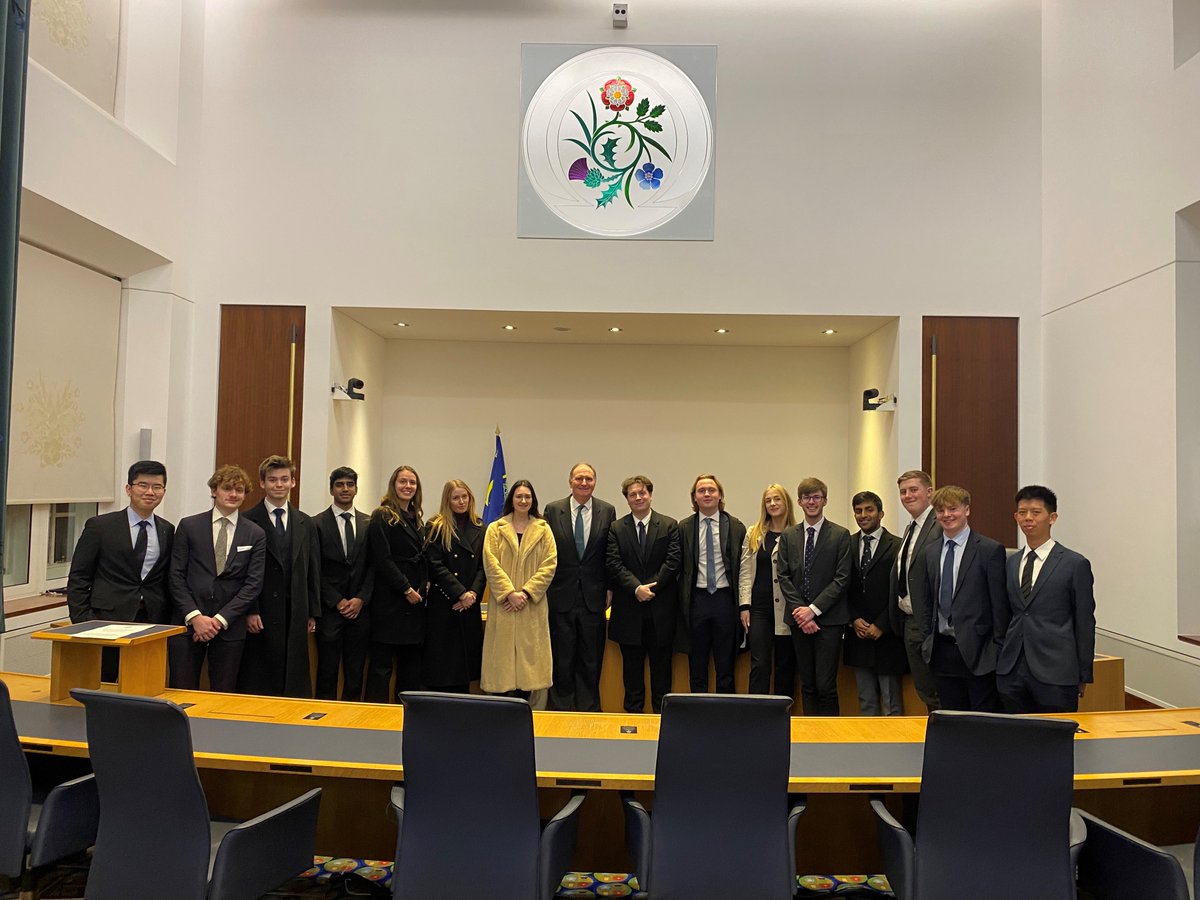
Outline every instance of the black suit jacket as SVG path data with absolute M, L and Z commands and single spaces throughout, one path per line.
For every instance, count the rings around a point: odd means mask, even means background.
M 337 615 L 337 605 L 343 599 L 359 598 L 363 600 L 364 612 L 369 605 L 374 582 L 374 571 L 368 564 L 369 551 L 368 538 L 369 516 L 356 510 L 354 516 L 354 541 L 348 561 L 343 548 L 343 521 L 334 514 L 332 508 L 328 508 L 312 519 L 317 531 L 320 553 L 321 602 L 324 609 L 323 615 Z
M 217 637 L 223 640 L 244 640 L 246 635 L 245 616 L 252 610 L 262 588 L 266 551 L 266 538 L 261 528 L 240 514 L 229 543 L 226 565 L 221 573 L 216 572 L 211 510 L 181 519 L 176 529 L 172 550 L 169 578 L 174 608 L 173 622 L 180 625 L 193 610 L 208 616 L 221 615 L 229 625 Z
M 807 538 L 806 525 L 803 521 L 781 533 L 778 545 L 777 566 L 780 588 L 785 600 L 788 624 L 795 630 L 799 628 L 792 617 L 793 611 L 800 606 L 815 605 L 821 612 L 816 623 L 822 628 L 846 625 L 850 620 L 848 606 L 846 602 L 852 566 L 850 533 L 844 527 L 825 519 L 817 534 L 810 572 L 810 598 L 803 597 L 804 548 Z
M 675 648 L 680 652 L 690 652 L 690 606 L 698 575 L 699 543 L 700 537 L 699 512 L 679 522 L 681 555 L 680 573 L 678 583 L 679 608 L 680 612 L 677 622 Z M 720 550 L 736 609 L 742 546 L 745 541 L 746 529 L 741 521 L 722 510 L 719 514 Z
M 911 589 L 913 582 L 924 577 L 923 571 L 918 564 L 928 546 L 932 543 L 940 545 L 942 530 L 936 519 L 936 514 L 931 510 L 922 528 L 914 534 L 910 554 L 910 564 L 906 573 L 909 589 L 906 595 L 911 597 Z M 892 631 L 903 638 L 904 626 L 907 615 L 898 607 L 898 598 L 900 594 L 899 575 L 899 556 L 903 548 L 903 539 L 899 537 L 900 545 L 897 551 L 897 562 L 891 567 L 890 588 L 890 595 L 892 599 L 889 610 Z
M 607 604 L 608 581 L 606 563 L 609 531 L 616 517 L 615 508 L 610 504 L 597 498 L 592 498 L 591 524 L 582 560 L 579 555 L 574 536 L 574 502 L 572 496 L 549 502 L 544 509 L 544 516 L 555 538 L 558 557 L 554 578 L 547 592 L 550 612 L 565 612 L 575 607 L 581 600 L 589 610 L 595 613 L 603 612 Z
M 413 605 L 405 595 L 410 587 L 425 597 L 430 573 L 424 553 L 424 527 L 416 528 L 402 515 L 395 524 L 389 524 L 378 509 L 372 516 L 368 530 L 370 564 L 376 570 L 371 609 L 371 640 L 380 643 L 402 645 L 420 644 L 424 641 L 426 609 L 424 601 Z
M 1073 685 L 1093 682 L 1093 661 L 1095 645 L 1095 603 L 1090 562 L 1080 554 L 1056 543 L 1041 568 L 1028 600 L 1023 597 L 1020 588 L 1021 553 L 1014 554 L 1007 562 L 1007 595 L 1011 616 L 997 663 L 997 673 L 1008 674 L 1016 664 L 1023 649 L 1031 673 L 1039 682 L 1058 685 Z
M 644 552 L 638 540 L 636 523 L 632 513 L 615 522 L 609 533 L 607 552 L 607 569 L 613 592 L 613 597 L 608 636 L 616 643 L 641 645 L 643 608 L 648 609 L 653 621 L 655 636 L 662 644 L 674 641 L 678 604 L 677 580 L 681 563 L 680 530 L 675 520 L 651 510 L 646 529 L 646 543 Z M 656 582 L 655 597 L 641 604 L 634 595 L 638 586 Z
M 894 577 L 893 569 L 901 544 L 898 537 L 882 528 L 872 549 L 871 559 L 865 571 L 861 565 L 862 549 L 862 532 L 857 532 L 851 538 L 852 571 L 847 599 L 849 620 L 845 629 L 843 652 L 844 661 L 847 665 L 870 668 L 881 675 L 900 675 L 908 670 L 906 653 L 902 641 L 891 629 L 889 611 L 891 581 Z M 880 639 L 861 639 L 856 636 L 852 623 L 859 617 L 879 628 L 884 633 Z
M 76 623 L 93 620 L 133 621 L 140 606 L 144 604 L 149 622 L 163 624 L 170 622 L 172 611 L 167 577 L 175 528 L 171 523 L 156 515 L 154 521 L 160 555 L 144 580 L 134 555 L 127 509 L 122 510 L 89 518 L 74 550 L 67 585 L 67 597 L 71 621 Z
M 1010 615 L 1005 589 L 1005 550 L 998 542 L 971 530 L 960 558 L 958 576 L 951 603 L 951 618 L 959 651 L 967 667 L 976 675 L 984 675 L 995 671 L 999 648 L 1007 629 Z M 919 569 L 924 578 L 914 572 L 910 584 L 914 615 L 922 629 L 922 656 L 927 663 L 931 658 L 934 636 L 937 632 L 937 611 L 941 580 L 941 553 L 943 541 L 932 542 L 924 550 Z

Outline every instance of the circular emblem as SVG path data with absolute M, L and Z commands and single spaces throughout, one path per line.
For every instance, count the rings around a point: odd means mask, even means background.
M 639 235 L 657 228 L 685 209 L 705 182 L 713 157 L 713 127 L 708 107 L 692 80 L 673 63 L 647 50 L 612 47 L 588 51 L 563 63 L 542 82 L 528 104 L 522 130 L 522 154 L 526 175 L 539 198 L 555 215 L 572 226 L 603 238 Z

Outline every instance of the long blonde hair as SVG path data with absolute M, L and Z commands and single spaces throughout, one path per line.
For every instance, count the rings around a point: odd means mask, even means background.
M 422 524 L 422 488 L 419 474 L 411 466 L 401 465 L 395 469 L 388 480 L 385 492 L 375 513 L 379 516 L 390 526 L 399 523 L 402 506 L 395 487 L 396 478 L 403 471 L 411 472 L 417 481 L 417 487 L 414 495 L 409 505 L 409 509 L 415 514 L 416 524 L 419 530 Z
M 448 552 L 451 548 L 453 539 L 456 534 L 455 515 L 450 505 L 450 499 L 454 491 L 460 489 L 465 490 L 468 495 L 468 506 L 466 515 L 470 524 L 481 525 L 481 520 L 475 509 L 475 497 L 469 486 L 463 481 L 456 479 L 448 480 L 443 489 L 439 511 L 430 522 L 426 539 L 427 545 L 439 540 Z
M 768 495 L 772 492 L 778 492 L 784 500 L 786 510 L 784 528 L 791 528 L 795 523 L 795 516 L 794 505 L 790 495 L 784 487 L 777 483 L 766 486 L 761 499 L 759 521 L 749 529 L 748 539 L 751 550 L 755 552 L 762 548 L 766 533 L 772 517 L 767 512 L 766 503 Z

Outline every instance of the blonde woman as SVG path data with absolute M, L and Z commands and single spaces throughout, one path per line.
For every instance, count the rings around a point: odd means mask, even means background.
M 425 684 L 430 690 L 468 693 L 470 682 L 479 678 L 482 647 L 482 626 L 479 604 L 486 582 L 483 564 L 483 528 L 475 507 L 475 497 L 466 482 L 455 479 L 445 483 L 438 514 L 430 521 L 426 535 L 425 553 L 430 569 L 431 588 L 428 596 L 424 664 Z
M 795 524 L 794 506 L 787 490 L 779 484 L 770 484 L 762 495 L 759 521 L 749 529 L 743 546 L 739 574 L 739 607 L 742 627 L 748 631 L 751 662 L 748 691 L 753 694 L 772 694 L 772 657 L 774 657 L 774 694 L 795 697 L 795 655 L 783 597 L 779 588 L 777 568 L 777 547 L 780 534 Z
M 546 592 L 555 572 L 557 561 L 556 542 L 549 526 L 539 513 L 536 495 L 530 481 L 518 480 L 506 496 L 503 517 L 489 525 L 484 540 L 484 564 L 490 595 L 488 622 L 484 633 L 481 687 L 485 692 L 507 694 L 528 699 L 530 692 L 547 688 L 552 684 L 552 661 Z

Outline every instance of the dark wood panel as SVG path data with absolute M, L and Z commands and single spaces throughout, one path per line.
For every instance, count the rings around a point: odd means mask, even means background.
M 218 389 L 218 414 L 215 465 L 231 463 L 242 466 L 251 476 L 255 490 L 246 497 L 244 509 L 261 500 L 257 473 L 258 465 L 268 454 L 287 454 L 288 436 L 289 385 L 293 378 L 291 370 L 291 337 L 294 328 L 296 333 L 295 389 L 292 457 L 300 477 L 300 438 L 302 426 L 305 308 L 301 307 L 223 305 L 221 309 L 220 366 Z M 293 493 L 293 501 L 299 496 L 298 487 Z
M 993 317 L 924 317 L 923 322 L 923 467 L 934 476 L 935 486 L 955 484 L 966 488 L 972 495 L 970 526 L 1010 547 L 1016 540 L 1013 498 L 1017 489 L 1018 319 Z M 934 399 L 932 344 L 937 341 L 936 436 L 931 433 Z M 931 453 L 936 438 L 936 461 Z

